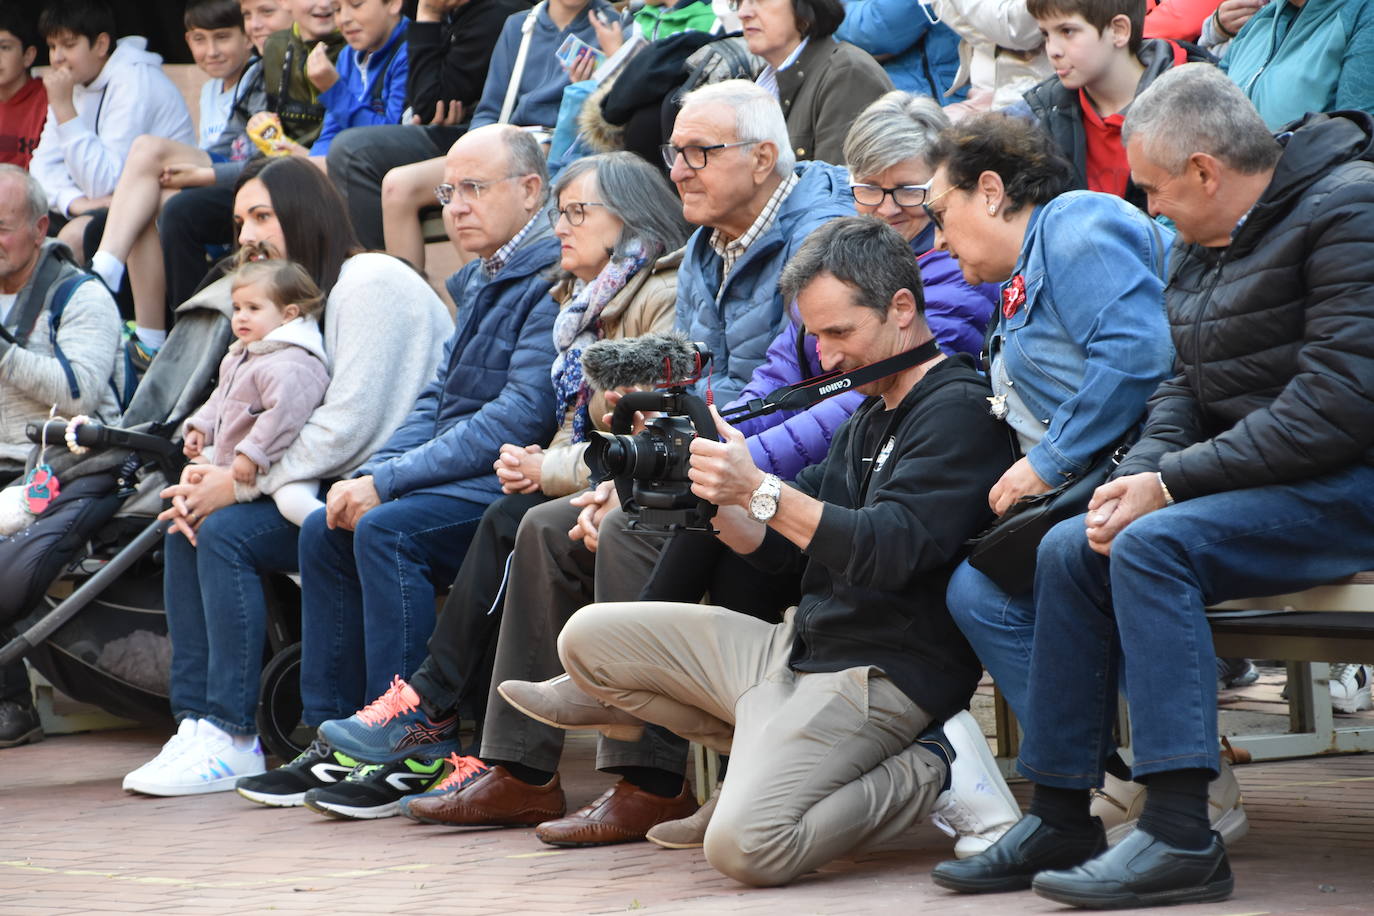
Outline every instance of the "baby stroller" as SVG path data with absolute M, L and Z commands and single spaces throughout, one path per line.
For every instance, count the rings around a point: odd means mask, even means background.
M 0 664 L 23 657 L 63 693 L 125 718 L 167 724 L 170 651 L 163 601 L 161 548 L 166 525 L 155 519 L 162 506 L 157 492 L 176 479 L 185 463 L 177 435 L 183 421 L 207 398 L 231 335 L 227 313 L 227 280 L 206 286 L 179 309 L 176 325 L 134 394 L 118 428 L 89 423 L 78 425 L 73 437 L 90 451 L 76 456 L 65 447 L 66 420 L 29 424 L 28 437 L 39 444 L 29 462 L 32 466 L 41 449 L 61 484 L 59 496 L 26 529 L 0 541 L 0 626 L 11 639 L 0 649 Z M 306 743 L 299 734 L 299 597 L 289 579 L 269 582 L 269 645 L 258 719 L 266 749 L 289 759 Z

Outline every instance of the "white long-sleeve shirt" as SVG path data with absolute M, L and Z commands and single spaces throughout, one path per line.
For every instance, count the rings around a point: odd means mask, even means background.
M 50 209 L 68 216 L 70 204 L 79 197 L 98 198 L 113 192 L 134 139 L 143 134 L 154 134 L 194 146 L 197 139 L 182 95 L 161 68 L 162 57 L 146 50 L 146 39 L 138 36 L 123 37 L 97 77 L 88 85 L 76 85 L 72 97 L 78 116 L 59 126 L 51 107 L 29 169 L 48 193 Z

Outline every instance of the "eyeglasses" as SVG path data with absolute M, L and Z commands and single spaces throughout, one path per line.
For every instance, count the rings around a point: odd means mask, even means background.
M 566 217 L 570 226 L 579 226 L 586 220 L 586 207 L 607 207 L 605 203 L 588 201 L 570 201 L 564 207 L 551 209 L 548 213 L 549 223 L 556 229 L 560 217 Z
M 737 12 L 747 3 L 751 3 L 756 7 L 764 5 L 769 0 L 727 0 L 726 6 L 732 12 Z
M 931 183 L 920 185 L 905 185 L 887 188 L 869 184 L 852 183 L 850 189 L 854 200 L 861 205 L 876 208 L 881 206 L 885 198 L 890 195 L 897 207 L 910 208 L 921 205 L 925 201 Z
M 455 196 L 465 201 L 479 200 L 486 191 L 494 185 L 517 178 L 524 177 L 519 175 L 512 175 L 498 179 L 483 181 L 468 179 L 461 180 L 457 184 L 447 183 L 440 184 L 434 188 L 435 197 L 442 206 L 448 206 Z
M 751 140 L 744 140 L 731 143 L 724 143 L 704 146 L 700 145 L 691 145 L 680 147 L 669 144 L 665 144 L 660 147 L 665 165 L 671 170 L 675 164 L 678 156 L 682 156 L 687 166 L 693 170 L 699 170 L 705 168 L 708 163 L 708 153 L 712 151 L 752 145 L 763 141 Z
M 923 211 L 937 230 L 944 232 L 943 217 L 932 209 L 932 204 L 956 189 L 953 185 L 940 194 L 921 204 Z

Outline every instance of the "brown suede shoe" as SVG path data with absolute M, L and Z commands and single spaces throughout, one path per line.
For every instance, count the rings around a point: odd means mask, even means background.
M 665 798 L 640 789 L 623 779 L 591 803 L 566 817 L 540 824 L 536 830 L 536 836 L 545 843 L 556 846 L 596 846 L 642 840 L 649 829 L 661 822 L 685 818 L 698 808 L 688 783 L 684 780 L 682 791 L 674 798 Z
M 572 682 L 567 673 L 542 682 L 507 680 L 498 685 L 497 690 L 504 699 L 519 711 L 541 723 L 564 729 L 596 729 L 610 739 L 629 742 L 637 741 L 643 734 L 644 722 L 630 714 L 593 698 Z
M 409 817 L 423 823 L 473 827 L 529 827 L 566 813 L 566 800 L 557 774 L 545 786 L 535 786 L 516 779 L 503 766 L 493 766 L 451 791 L 415 796 L 408 799 L 402 811 Z
M 647 832 L 646 837 L 651 843 L 667 849 L 677 849 L 700 848 L 704 846 L 705 834 L 719 797 L 718 793 L 710 798 L 694 813 L 686 818 L 670 821 L 666 821 L 656 825 Z

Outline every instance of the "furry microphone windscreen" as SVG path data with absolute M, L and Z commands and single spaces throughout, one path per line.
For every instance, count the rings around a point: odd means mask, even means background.
M 694 374 L 696 369 L 695 348 L 689 339 L 676 332 L 646 334 L 636 338 L 598 341 L 587 347 L 581 355 L 583 372 L 590 387 L 602 391 L 625 387 L 649 387 L 665 382 L 665 358 L 671 363 L 672 380 L 682 379 Z

